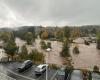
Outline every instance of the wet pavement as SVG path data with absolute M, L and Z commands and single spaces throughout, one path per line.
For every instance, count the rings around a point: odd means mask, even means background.
M 36 76 L 34 70 L 36 66 L 37 65 L 34 65 L 30 68 L 29 69 L 24 71 L 25 72 L 19 73 L 17 69 L 17 68 L 21 66 L 22 63 L 20 62 L 12 62 L 8 63 L 0 63 L 0 66 L 3 66 L 1 67 L 0 68 L 0 72 L 1 72 L 17 80 L 46 80 L 46 73 L 44 73 L 41 75 Z M 49 70 L 48 68 L 48 80 L 50 80 L 51 77 L 52 79 L 53 73 L 54 75 L 56 71 L 54 70 Z

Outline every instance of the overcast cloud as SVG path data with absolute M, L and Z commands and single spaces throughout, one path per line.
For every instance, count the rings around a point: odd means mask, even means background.
M 70 25 L 78 25 L 95 24 L 100 24 L 100 0 L 0 0 L 0 27 L 10 27 L 26 25 L 35 25 L 54 26 L 59 25 L 57 26 Z

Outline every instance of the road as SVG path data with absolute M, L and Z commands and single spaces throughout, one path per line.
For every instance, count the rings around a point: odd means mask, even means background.
M 17 69 L 22 63 L 20 62 L 12 62 L 8 63 L 1 63 L 0 66 L 0 72 L 1 72 L 17 80 L 46 80 L 46 73 L 41 74 L 43 75 L 36 76 L 34 70 L 36 66 L 37 65 L 33 65 L 32 67 L 25 71 L 21 73 L 18 72 Z M 48 80 L 50 80 L 51 77 L 52 79 L 53 74 L 57 71 L 53 70 L 48 70 Z

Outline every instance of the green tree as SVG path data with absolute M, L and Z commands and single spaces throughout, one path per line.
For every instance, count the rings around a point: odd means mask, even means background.
M 8 61 L 9 59 L 9 54 L 12 58 L 12 62 L 13 60 L 13 56 L 17 53 L 18 49 L 17 45 L 16 44 L 13 40 L 10 40 L 5 44 L 4 49 L 8 56 Z
M 5 42 L 7 42 L 9 39 L 10 41 L 11 33 L 9 32 L 2 32 L 1 35 L 1 39 Z
M 66 26 L 66 27 L 63 28 L 63 37 L 67 38 L 69 41 L 70 33 L 70 28 Z
M 61 53 L 60 53 L 62 57 L 70 57 L 69 50 L 69 46 L 68 39 L 66 38 L 64 38 L 63 47 Z

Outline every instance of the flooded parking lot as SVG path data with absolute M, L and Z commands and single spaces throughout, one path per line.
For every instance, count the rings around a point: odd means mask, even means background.
M 75 68 L 81 68 L 94 69 L 92 68 L 96 65 L 99 66 L 100 69 L 100 51 L 96 49 L 96 44 L 94 43 L 89 44 L 91 45 L 78 44 L 80 53 L 78 54 L 73 54 L 72 49 L 73 51 L 73 43 L 70 49 L 70 51 L 72 56 L 73 64 Z

